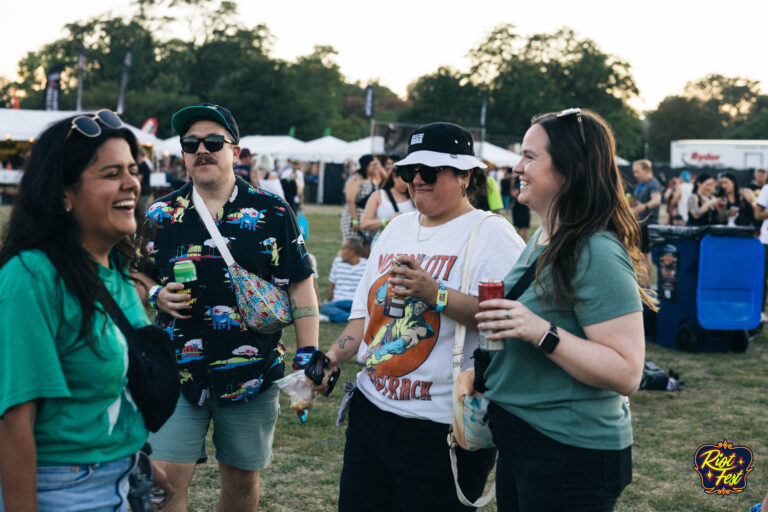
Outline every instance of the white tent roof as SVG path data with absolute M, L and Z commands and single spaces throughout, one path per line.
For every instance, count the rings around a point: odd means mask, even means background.
M 306 143 L 290 136 L 276 135 L 245 136 L 240 138 L 239 146 L 242 148 L 248 148 L 254 154 L 267 153 L 278 159 L 302 159 L 301 153 L 305 151 Z
M 64 118 L 87 112 L 67 111 L 53 111 L 0 108 L 0 138 L 12 140 L 29 140 L 37 137 L 51 124 Z M 138 128 L 127 123 L 124 125 L 132 131 L 141 145 L 163 146 L 162 141 L 150 133 L 142 131 Z
M 522 159 L 521 155 L 505 149 L 485 141 L 481 142 L 475 142 L 474 147 L 476 156 L 482 160 L 489 162 L 498 167 L 513 167 Z
M 338 138 L 329 135 L 305 143 L 304 154 L 301 160 L 310 161 L 321 161 L 335 163 L 343 163 L 346 159 L 349 143 Z
M 344 154 L 345 160 L 350 158 L 357 159 L 366 154 L 374 154 L 379 155 L 385 153 L 384 148 L 384 138 L 381 136 L 374 136 L 373 141 L 373 148 L 372 146 L 371 137 L 368 137 L 354 141 L 348 143 L 346 150 Z

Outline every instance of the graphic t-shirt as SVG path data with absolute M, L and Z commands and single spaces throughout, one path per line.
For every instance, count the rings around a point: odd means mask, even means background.
M 172 336 L 171 344 L 177 355 L 183 395 L 194 404 L 203 402 L 208 392 L 212 390 L 221 404 L 244 401 L 266 389 L 271 382 L 283 376 L 284 347 L 279 342 L 281 333 L 259 334 L 248 329 L 238 310 L 227 267 L 191 200 L 192 181 L 179 190 L 153 203 L 147 210 L 147 233 L 143 241 L 148 255 L 140 268 L 157 282 L 164 285 L 174 280 L 174 265 L 178 262 L 193 262 L 196 270 L 199 294 L 191 319 L 181 320 L 159 311 L 155 321 Z M 283 200 L 237 178 L 233 193 L 214 219 L 238 266 L 280 287 L 311 277 L 312 271 L 304 241 L 292 212 Z
M 131 398 L 127 385 L 128 351 L 125 337 L 109 317 L 96 310 L 92 318 L 92 342 L 98 354 L 89 346 L 87 339 L 79 336 L 82 316 L 79 300 L 68 291 L 55 268 L 42 251 L 24 251 L 7 262 L 0 270 L 0 346 L 0 417 L 9 407 L 40 398 L 34 429 L 38 465 L 106 463 L 137 452 L 148 438 L 143 418 Z M 133 327 L 149 325 L 143 306 L 131 281 L 114 268 L 98 267 L 98 274 Z
M 424 302 L 410 298 L 406 299 L 404 317 L 396 319 L 383 315 L 390 267 L 395 256 L 404 254 L 413 256 L 430 275 L 449 289 L 458 290 L 469 238 L 476 221 L 488 214 L 476 209 L 439 226 L 426 228 L 419 225 L 419 212 L 410 212 L 394 218 L 381 234 L 369 257 L 366 271 L 357 289 L 349 319 L 365 318 L 364 336 L 356 360 L 366 366 L 358 375 L 357 384 L 364 395 L 381 409 L 405 417 L 424 419 L 446 424 L 452 421 L 452 353 L 456 322 L 444 314 L 435 312 Z M 486 276 L 502 279 L 512 267 L 525 245 L 508 220 L 494 215 L 482 224 L 473 248 L 470 267 L 469 294 L 477 297 L 478 281 Z M 464 348 L 464 369 L 472 366 L 472 353 L 478 344 L 477 330 L 467 329 Z
M 626 400 L 616 392 L 592 387 L 577 380 L 530 343 L 515 339 L 505 339 L 503 350 L 493 353 L 491 362 L 485 376 L 488 389 L 484 396 L 551 438 L 565 444 L 591 449 L 616 450 L 626 448 L 632 441 L 630 414 Z M 554 324 L 561 330 L 585 339 L 583 327 L 603 322 L 642 309 L 634 268 L 626 249 L 609 232 L 600 232 L 590 237 L 581 252 L 572 284 L 577 301 L 572 303 L 564 299 L 561 308 L 536 294 L 537 287 L 532 283 L 518 300 L 535 314 Z M 505 279 L 505 291 L 509 291 L 546 247 L 537 243 L 542 228 L 538 228 L 516 265 Z M 546 286 L 551 280 L 548 266 L 542 272 L 539 282 Z

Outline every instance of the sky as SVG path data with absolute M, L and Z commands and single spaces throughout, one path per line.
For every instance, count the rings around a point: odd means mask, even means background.
M 664 97 L 681 93 L 686 83 L 713 73 L 759 80 L 764 91 L 768 91 L 768 68 L 765 64 L 765 34 L 768 17 L 768 2 L 753 0 L 731 0 L 724 2 L 681 0 L 647 0 L 643 2 L 592 0 L 542 0 L 538 1 L 480 0 L 461 2 L 454 0 L 388 0 L 376 2 L 353 0 L 237 0 L 243 25 L 250 27 L 263 22 L 276 37 L 272 52 L 273 57 L 289 60 L 311 53 L 315 44 L 330 45 L 339 53 L 335 59 L 347 79 L 365 84 L 374 78 L 404 98 L 407 85 L 419 76 L 433 72 L 443 64 L 463 71 L 468 68 L 467 52 L 482 42 L 495 26 L 502 23 L 512 23 L 521 36 L 553 32 L 564 27 L 572 28 L 579 38 L 593 39 L 602 51 L 628 62 L 640 92 L 640 99 L 633 106 L 640 111 L 653 110 Z M 134 12 L 127 0 L 67 0 L 27 0 L 16 5 L 12 23 L 4 23 L 0 33 L 0 76 L 15 78 L 17 63 L 26 53 L 64 36 L 63 24 L 85 19 L 110 11 L 121 15 Z M 159 37 L 187 36 L 170 32 Z

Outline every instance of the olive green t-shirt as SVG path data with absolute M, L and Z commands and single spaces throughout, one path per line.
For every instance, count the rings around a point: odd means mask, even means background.
M 488 389 L 484 396 L 509 412 L 519 417 L 550 438 L 568 445 L 591 449 L 619 450 L 633 443 L 629 408 L 626 399 L 614 391 L 602 390 L 584 384 L 572 377 L 532 344 L 516 339 L 506 339 L 504 350 L 494 353 L 489 367 L 485 374 Z M 572 283 L 577 300 L 573 303 L 563 300 L 562 309 L 536 296 L 533 283 L 518 300 L 535 314 L 557 325 L 560 330 L 585 338 L 583 327 L 642 310 L 635 272 L 627 251 L 612 234 L 602 231 L 589 238 L 579 257 L 576 272 Z M 516 283 L 528 266 L 546 247 L 537 244 L 539 228 L 504 281 L 506 292 Z M 548 269 L 544 269 L 541 282 L 549 283 Z
M 14 405 L 39 399 L 34 432 L 38 465 L 102 463 L 120 458 L 138 451 L 146 440 L 147 432 L 141 415 L 134 404 L 127 389 L 128 350 L 125 338 L 113 322 L 99 311 L 94 312 L 92 326 L 94 345 L 100 356 L 93 351 L 85 339 L 78 336 L 81 324 L 81 312 L 79 302 L 66 288 L 53 265 L 41 251 L 24 251 L 7 262 L 0 270 L 0 416 Z M 135 288 L 118 270 L 98 266 L 100 277 L 133 326 L 138 327 L 149 323 Z

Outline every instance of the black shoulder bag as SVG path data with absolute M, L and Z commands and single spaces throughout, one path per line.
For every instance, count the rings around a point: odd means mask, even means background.
M 478 348 L 473 353 L 475 373 L 473 385 L 476 391 L 483 393 L 488 389 L 485 385 L 484 374 L 490 363 L 490 357 L 489 353 Z M 535 276 L 537 259 L 535 259 L 528 267 L 516 283 L 506 295 L 505 299 L 512 300 L 517 300 L 526 290 L 532 282 Z
M 147 429 L 156 433 L 173 413 L 180 393 L 180 382 L 176 358 L 170 346 L 170 341 L 166 331 L 154 325 L 148 325 L 138 329 L 134 329 L 102 282 L 102 290 L 100 300 L 105 309 L 127 340 L 129 357 L 128 384 L 131 395 L 142 415 Z

